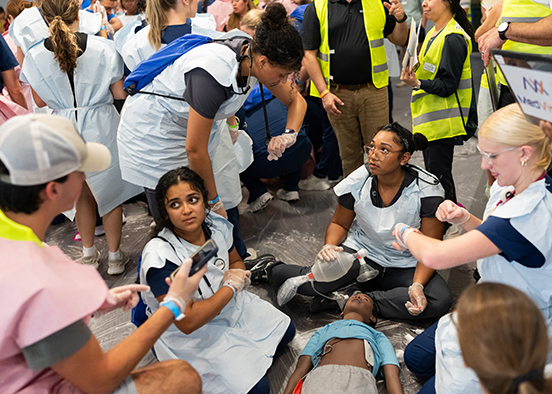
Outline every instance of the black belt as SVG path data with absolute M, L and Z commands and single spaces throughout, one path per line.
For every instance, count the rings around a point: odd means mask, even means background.
M 338 90 L 342 89 L 346 89 L 350 91 L 354 91 L 369 87 L 370 83 L 358 84 L 351 85 L 339 84 L 331 83 L 330 86 L 333 89 L 338 89 Z

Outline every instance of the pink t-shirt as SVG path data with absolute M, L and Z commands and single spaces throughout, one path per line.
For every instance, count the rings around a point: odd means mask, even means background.
M 6 219 L 0 212 L 0 250 L 2 254 L 0 261 L 0 298 L 2 302 L 2 316 L 0 320 L 0 393 L 73 393 L 79 391 L 49 368 L 38 370 L 29 370 L 21 349 L 37 342 L 81 319 L 88 323 L 92 313 L 108 303 L 113 303 L 108 287 L 94 267 L 81 265 L 71 260 L 57 247 L 39 246 L 35 240 L 17 240 L 2 238 L 6 233 L 1 231 Z M 15 224 L 22 231 L 29 228 Z
M 231 0 L 216 0 L 214 3 L 207 7 L 207 13 L 213 15 L 217 24 L 216 31 L 222 31 L 228 20 L 229 14 L 233 13 L 233 8 L 231 4 Z

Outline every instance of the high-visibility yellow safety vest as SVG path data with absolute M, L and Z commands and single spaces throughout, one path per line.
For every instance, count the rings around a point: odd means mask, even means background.
M 372 81 L 376 88 L 387 87 L 389 78 L 386 54 L 384 46 L 384 37 L 383 33 L 386 20 L 386 16 L 384 7 L 381 1 L 367 0 L 361 0 L 362 4 L 363 16 L 365 29 L 370 49 L 372 72 Z M 320 26 L 321 43 L 318 52 L 317 59 L 319 64 L 328 89 L 330 82 L 330 54 L 328 24 L 328 0 L 315 0 L 314 4 Z M 310 93 L 312 96 L 319 97 L 320 93 L 312 82 Z
M 455 93 L 444 98 L 421 90 L 413 91 L 411 102 L 411 109 L 413 121 L 413 132 L 423 133 L 429 141 L 440 139 L 450 138 L 466 134 L 464 128 L 457 99 Z M 434 40 L 426 54 L 426 49 L 435 28 L 429 30 L 420 52 L 419 66 L 415 74 L 419 80 L 434 80 L 441 62 L 441 57 L 446 37 L 450 34 L 460 34 L 465 38 L 468 48 L 467 55 L 464 62 L 460 81 L 456 91 L 459 99 L 464 120 L 467 124 L 472 95 L 472 75 L 470 61 L 470 55 L 472 47 L 471 39 L 454 19 L 451 19 L 447 25 Z
M 500 23 L 506 22 L 523 23 L 534 23 L 552 14 L 550 9 L 546 0 L 533 1 L 529 0 L 505 0 L 503 4 Z M 536 54 L 552 54 L 552 47 L 547 47 L 523 43 L 507 40 L 502 47 L 503 50 Z M 499 82 L 505 85 L 507 84 L 502 72 L 499 70 L 497 74 Z

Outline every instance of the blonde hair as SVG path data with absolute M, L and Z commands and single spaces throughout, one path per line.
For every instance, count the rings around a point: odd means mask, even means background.
M 148 40 L 158 51 L 161 46 L 161 35 L 162 31 L 167 25 L 168 21 L 165 13 L 170 10 L 176 8 L 177 4 L 177 0 L 146 0 L 146 16 L 150 29 L 148 33 Z
M 243 17 L 240 22 L 240 27 L 244 26 L 250 29 L 255 30 L 258 25 L 260 24 L 261 20 L 261 16 L 263 13 L 263 11 L 255 8 L 256 9 L 252 9 L 246 13 Z
M 77 65 L 77 59 L 81 49 L 79 48 L 76 36 L 68 26 L 77 20 L 80 8 L 79 0 L 44 0 L 42 3 L 42 12 L 44 16 L 49 23 L 49 28 L 50 38 L 54 54 L 54 58 L 59 64 L 61 70 L 66 73 L 72 73 Z
M 526 145 L 533 147 L 535 159 L 531 167 L 538 168 L 547 169 L 552 160 L 552 143 L 539 126 L 529 123 L 525 118 L 519 104 L 511 104 L 496 111 L 484 122 L 478 132 L 479 137 L 516 147 Z
M 239 29 L 241 21 L 241 19 L 240 15 L 233 12 L 229 15 L 229 19 L 226 26 L 226 31 L 229 31 L 233 29 Z M 248 8 L 248 12 L 255 8 L 255 6 L 252 0 L 242 0 L 247 2 Z
M 549 393 L 552 386 L 550 380 L 543 377 L 549 346 L 546 323 L 540 311 L 532 300 L 524 293 L 510 286 L 497 283 L 483 283 L 469 288 L 461 295 L 456 309 L 458 337 L 463 357 L 467 366 L 474 370 L 484 388 L 491 394 L 526 394 Z

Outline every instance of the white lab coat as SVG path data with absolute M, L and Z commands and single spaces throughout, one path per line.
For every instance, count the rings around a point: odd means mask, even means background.
M 73 94 L 67 74 L 63 73 L 54 59 L 54 54 L 42 44 L 33 46 L 27 53 L 22 70 L 25 79 L 54 113 L 75 121 L 77 116 L 77 129 L 86 141 L 102 143 L 109 148 L 112 158 L 109 169 L 99 173 L 87 173 L 87 182 L 97 202 L 101 217 L 125 201 L 142 192 L 141 188 L 122 180 L 119 165 L 116 135 L 119 120 L 119 116 L 113 104 L 113 99 L 110 89 L 110 85 L 120 80 L 123 74 L 123 63 L 112 42 L 100 37 L 88 36 L 86 51 L 78 59 L 74 76 L 77 106 L 75 111 Z
M 291 321 L 289 317 L 267 302 L 246 291 L 242 291 L 235 296 L 214 319 L 189 335 L 182 333 L 175 325 L 171 325 L 154 345 L 155 351 L 159 360 L 182 359 L 190 363 L 201 376 L 204 394 L 245 394 L 263 377 L 270 366 L 277 347 L 284 335 Z M 164 267 L 167 259 L 177 264 L 197 250 L 198 246 L 193 245 L 175 235 L 169 229 L 164 229 L 158 234 L 171 243 L 173 247 L 159 238 L 155 238 L 148 243 L 143 251 L 140 275 L 141 284 L 148 284 L 146 276 L 149 269 Z M 206 276 L 212 288 L 213 293 L 204 279 L 200 281 L 200 290 L 206 300 L 221 287 L 224 273 L 229 268 L 228 249 L 232 247 L 232 225 L 217 214 L 211 213 L 212 227 L 212 238 L 219 248 L 216 259 L 222 259 L 225 264 L 214 265 L 215 259 L 210 259 Z M 159 307 L 159 303 L 151 291 L 141 293 L 147 308 L 147 313 L 150 317 Z M 194 296 L 194 301 L 200 301 L 202 298 L 197 291 Z
M 478 268 L 481 275 L 481 282 L 496 282 L 512 286 L 526 293 L 536 304 L 543 314 L 547 323 L 549 336 L 552 340 L 552 286 L 552 244 L 550 240 L 550 223 L 552 219 L 552 191 L 547 189 L 550 185 L 550 178 L 546 178 L 533 183 L 524 191 L 493 211 L 492 216 L 503 218 L 509 218 L 512 226 L 536 247 L 547 260 L 541 268 L 530 268 L 514 261 L 510 262 L 500 255 L 495 255 L 478 261 Z M 464 366 L 458 341 L 456 328 L 449 315 L 442 317 L 439 322 L 435 337 L 436 354 L 436 378 L 435 382 L 437 394 L 481 393 L 478 380 L 474 372 Z M 485 212 L 485 218 L 496 205 L 504 187 L 499 187 L 495 181 L 491 189 L 491 196 L 487 204 Z M 549 363 L 552 358 L 549 353 Z
M 354 210 L 356 215 L 347 237 L 343 244 L 355 250 L 366 249 L 368 253 L 368 258 L 384 267 L 405 268 L 416 267 L 417 261 L 408 250 L 402 251 L 395 250 L 391 245 L 395 240 L 392 233 L 394 226 L 398 223 L 403 223 L 416 228 L 420 228 L 421 222 L 420 211 L 422 198 L 429 197 L 444 197 L 444 191 L 437 178 L 416 166 L 412 166 L 420 178 L 414 181 L 404 189 L 400 197 L 393 205 L 383 208 L 376 207 L 372 204 L 370 194 L 373 177 L 370 177 L 366 166 L 362 165 L 336 186 L 333 191 L 339 196 L 351 193 L 355 200 Z
M 118 133 L 119 149 L 123 179 L 141 186 L 154 189 L 161 175 L 174 168 L 189 165 L 185 147 L 189 104 L 183 101 L 144 94 L 137 94 L 128 98 L 123 111 Z M 232 86 L 234 92 L 241 92 L 236 79 L 238 65 L 235 53 L 229 48 L 212 42 L 193 49 L 178 59 L 142 90 L 178 97 L 182 97 L 186 88 L 183 75 L 193 69 L 199 67 L 207 71 L 223 86 Z M 216 114 L 210 135 L 208 149 L 213 169 L 217 189 L 226 209 L 236 207 L 242 199 L 238 165 L 226 125 L 226 118 L 233 115 L 242 106 L 248 94 L 235 94 L 223 103 Z M 248 36 L 238 31 L 234 31 L 220 37 Z M 257 82 L 256 78 L 250 77 L 249 86 L 253 87 Z

